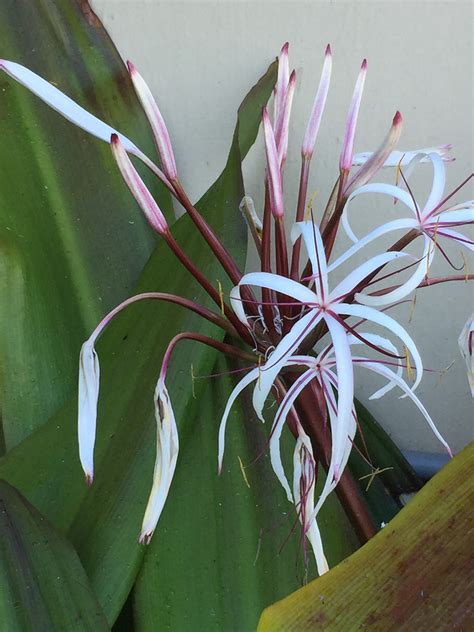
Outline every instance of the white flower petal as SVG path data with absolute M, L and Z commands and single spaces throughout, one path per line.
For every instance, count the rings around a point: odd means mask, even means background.
M 360 195 L 364 194 L 379 193 L 385 195 L 400 201 L 408 207 L 416 217 L 416 208 L 411 197 L 408 192 L 397 186 L 383 183 L 371 183 L 358 188 L 350 194 L 345 205 L 342 217 L 342 224 L 345 231 L 348 236 L 353 242 L 357 242 L 358 238 L 352 230 L 348 218 L 348 206 L 352 200 Z
M 108 143 L 113 133 L 117 134 L 126 151 L 139 156 L 143 155 L 136 145 L 116 130 L 87 111 L 47 81 L 27 68 L 17 63 L 5 60 L 0 60 L 0 67 L 10 76 L 33 93 L 68 120 L 92 135 Z
M 356 268 L 332 290 L 329 299 L 330 302 L 340 300 L 352 292 L 358 286 L 360 282 L 377 269 L 396 259 L 409 256 L 407 253 L 393 251 L 389 251 L 375 256 Z
M 148 544 L 153 534 L 164 506 L 170 488 L 176 465 L 179 449 L 179 441 L 176 423 L 168 392 L 163 382 L 159 379 L 155 393 L 155 414 L 157 426 L 157 447 L 152 489 L 149 498 L 143 521 L 139 540 L 140 544 Z
M 261 368 L 259 378 L 255 386 L 253 394 L 253 406 L 258 417 L 263 420 L 262 409 L 278 374 L 288 360 L 290 356 L 320 321 L 322 317 L 320 311 L 312 310 L 294 324 L 289 333 L 285 335 L 270 356 L 267 361 Z
M 394 231 L 401 230 L 410 230 L 418 227 L 418 222 L 414 219 L 398 219 L 387 223 L 375 229 L 363 237 L 357 240 L 356 243 L 341 255 L 332 263 L 328 267 L 328 272 L 331 272 L 342 264 L 364 247 L 379 237 Z M 349 225 L 347 225 L 346 232 L 349 231 L 353 234 Z M 343 214 L 343 222 L 345 216 Z
M 225 446 L 225 434 L 228 417 L 231 409 L 236 399 L 246 386 L 259 377 L 260 368 L 253 369 L 243 377 L 234 388 L 229 397 L 220 423 L 218 437 L 218 471 L 221 472 Z
M 240 290 L 240 285 L 252 285 L 257 287 L 266 288 L 287 295 L 304 304 L 314 305 L 318 303 L 318 298 L 316 294 L 301 284 L 285 277 L 275 274 L 264 272 L 247 273 L 241 279 L 239 285 L 234 287 L 230 294 L 230 302 L 235 313 L 242 322 L 247 324 L 247 319 L 245 313 L 244 304 L 241 299 Z
M 391 317 L 384 313 L 367 306 L 340 303 L 336 305 L 332 308 L 335 313 L 358 317 L 382 326 L 386 328 L 398 337 L 404 344 L 410 353 L 413 359 L 416 371 L 416 378 L 412 388 L 413 392 L 422 379 L 423 371 L 423 366 L 421 358 L 414 342 L 405 329 L 400 325 Z
M 433 166 L 433 182 L 431 191 L 423 210 L 423 215 L 433 210 L 439 203 L 442 199 L 446 181 L 446 176 L 445 167 L 443 161 L 438 154 L 432 153 L 427 155 Z
M 331 336 L 334 349 L 338 379 L 337 424 L 336 435 L 331 436 L 334 448 L 335 466 L 334 476 L 338 481 L 342 473 L 339 469 L 340 462 L 344 453 L 350 431 L 352 418 L 352 411 L 354 395 L 354 385 L 352 360 L 349 342 L 345 328 L 338 321 L 327 314 L 324 318 Z
M 474 397 L 474 312 L 466 322 L 462 330 L 458 340 L 460 351 L 463 358 L 465 359 L 468 379 L 472 397 Z
M 318 279 L 318 283 L 323 294 L 322 299 L 328 295 L 328 291 L 327 264 L 323 242 L 318 227 L 310 220 L 305 222 L 298 222 L 293 225 L 291 232 L 291 239 L 293 244 L 302 235 L 308 255 L 311 262 L 313 275 Z
M 440 226 L 444 223 L 456 223 L 458 222 L 467 223 L 465 224 L 474 222 L 474 208 L 468 203 L 466 203 L 466 207 L 454 210 L 448 210 L 433 216 L 432 221 L 434 225 L 438 224 Z
M 433 243 L 429 238 L 425 236 L 425 247 L 420 262 L 413 273 L 407 281 L 392 291 L 382 295 L 374 295 L 374 296 L 358 293 L 355 295 L 355 299 L 361 304 L 377 307 L 381 306 L 385 306 L 403 299 L 416 289 L 426 276 L 432 263 L 435 252 L 435 247 Z
M 315 377 L 315 373 L 314 369 L 310 369 L 298 377 L 288 390 L 279 407 L 272 426 L 269 445 L 271 465 L 277 477 L 285 491 L 290 502 L 294 500 L 292 496 L 290 487 L 285 474 L 280 451 L 280 437 L 287 417 L 295 401 L 301 392 L 311 380 Z
M 430 162 L 427 156 L 431 153 L 436 153 L 443 158 L 444 161 L 450 161 L 455 160 L 449 156 L 449 152 L 452 146 L 450 144 L 437 147 L 432 147 L 414 150 L 404 151 L 398 151 L 398 150 L 391 152 L 386 161 L 384 162 L 383 167 L 396 167 L 398 166 L 405 167 L 409 165 L 416 156 L 421 156 L 420 163 L 426 163 Z M 353 160 L 353 166 L 359 166 L 365 163 L 373 154 L 373 152 L 360 152 L 362 153 L 355 154 Z
M 361 362 L 358 364 L 381 375 L 392 381 L 412 400 L 423 415 L 437 438 L 445 447 L 450 455 L 451 457 L 452 455 L 451 449 L 446 441 L 439 432 L 426 409 L 407 383 L 389 368 L 379 363 L 367 362 L 360 358 Z
M 474 241 L 470 239 L 461 233 L 458 232 L 451 229 L 443 228 L 437 232 L 438 236 L 452 239 L 458 242 L 458 244 L 463 246 L 467 248 L 472 251 L 474 251 Z
M 96 433 L 97 411 L 97 406 L 99 393 L 100 375 L 100 369 L 98 357 L 94 347 L 94 341 L 89 339 L 82 346 L 80 354 L 79 371 L 78 398 L 78 431 L 79 451 L 80 459 L 86 478 L 88 484 L 92 483 L 94 471 L 93 462 L 93 457 Z

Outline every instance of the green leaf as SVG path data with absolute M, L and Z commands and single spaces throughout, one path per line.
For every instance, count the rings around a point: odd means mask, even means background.
M 470 557 L 470 532 L 472 528 L 472 490 L 471 477 L 474 464 L 474 444 L 470 444 L 432 479 L 426 485 L 393 520 L 363 547 L 331 571 L 285 599 L 264 611 L 258 628 L 259 632 L 303 632 L 320 628 L 328 631 L 351 630 L 471 630 L 474 622 L 471 605 L 474 582 Z
M 155 444 L 155 423 L 153 413 L 153 392 L 163 354 L 169 339 L 180 331 L 198 329 L 217 338 L 223 334 L 175 305 L 134 304 L 112 324 L 97 346 L 101 362 L 102 391 L 100 400 L 95 482 L 90 492 L 85 487 L 77 456 L 76 423 L 76 404 L 73 400 L 59 414 L 5 457 L 0 467 L 3 476 L 15 484 L 60 528 L 68 529 L 109 621 L 116 618 L 138 571 L 144 551 L 136 542 L 152 478 Z M 239 110 L 238 124 L 225 170 L 199 204 L 200 209 L 242 264 L 245 256 L 246 233 L 238 207 L 243 193 L 241 162 L 257 134 L 261 107 L 268 99 L 276 78 L 276 64 L 272 64 L 267 73 L 247 96 Z M 209 373 L 214 363 L 214 352 L 186 342 L 173 356 L 167 382 L 181 431 L 187 422 L 187 408 L 192 399 L 191 361 L 197 374 Z M 174 259 L 164 244 L 160 242 L 141 276 L 137 291 L 158 290 L 186 295 L 200 302 L 205 302 L 204 293 Z M 219 279 L 227 292 L 229 286 L 205 243 L 185 215 L 175 225 L 174 234 L 187 253 L 210 280 Z M 198 380 L 195 385 L 198 398 L 204 384 Z
M 0 527 L 2 535 L 0 542 L 0 626 L 2 630 L 24 632 L 81 631 L 98 632 L 109 628 L 78 557 L 73 548 L 17 490 L 4 481 L 0 481 Z
M 180 631 L 215 630 L 243 632 L 255 630 L 262 608 L 301 586 L 305 576 L 304 555 L 301 545 L 301 533 L 294 509 L 273 473 L 267 453 L 268 429 L 252 414 L 250 401 L 246 407 L 238 400 L 229 417 L 223 473 L 217 477 L 217 430 L 223 407 L 235 381 L 224 373 L 229 369 L 225 362 L 219 361 L 213 372 L 218 378 L 205 380 L 207 388 L 186 410 L 190 416 L 181 433 L 181 451 L 168 505 L 146 554 L 135 588 L 135 628 L 141 632 L 163 629 Z M 321 512 L 320 525 L 325 534 L 325 549 L 331 563 L 338 562 L 357 548 L 358 542 L 336 496 L 332 495 Z M 290 458 L 294 448 L 294 442 L 288 432 L 284 448 Z M 308 553 L 310 577 L 314 577 L 314 564 L 310 549 Z
M 50 418 L 68 399 L 76 388 L 78 351 L 100 316 L 130 292 L 153 247 L 152 233 L 129 196 L 113 161 L 109 146 L 78 129 L 0 71 L 0 388 L 4 442 L 9 450 Z M 87 3 L 73 0 L 3 0 L 0 4 L 0 56 L 27 66 L 50 81 L 93 113 L 114 125 L 137 142 L 148 155 L 154 156 L 153 141 L 124 65 L 107 34 Z M 146 179 L 165 210 L 171 211 L 170 196 L 155 179 L 146 174 Z

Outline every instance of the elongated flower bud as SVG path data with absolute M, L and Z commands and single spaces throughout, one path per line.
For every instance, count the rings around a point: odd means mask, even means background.
M 356 188 L 365 184 L 382 168 L 398 142 L 402 131 L 402 116 L 398 110 L 393 119 L 391 127 L 387 135 L 379 148 L 375 151 L 361 167 L 351 180 L 346 190 L 346 195 Z
M 347 119 L 342 151 L 340 159 L 340 171 L 349 171 L 352 165 L 353 147 L 358 115 L 364 87 L 367 68 L 367 61 L 364 59 L 357 79 L 352 98 Z
M 80 354 L 79 373 L 78 396 L 78 436 L 80 460 L 86 477 L 86 481 L 89 486 L 93 480 L 93 455 L 95 442 L 97 414 L 97 407 L 99 392 L 100 370 L 98 357 L 94 347 L 94 339 L 91 338 L 83 344 Z
M 282 111 L 285 94 L 289 80 L 289 60 L 288 55 L 289 43 L 287 42 L 282 46 L 278 60 L 278 70 L 277 81 L 274 93 L 274 122 L 276 123 Z
M 329 88 L 332 68 L 332 55 L 330 46 L 328 43 L 325 53 L 325 58 L 319 84 L 314 101 L 303 142 L 302 149 L 302 156 L 306 159 L 311 159 L 325 106 Z
M 129 60 L 127 64 L 131 79 L 138 97 L 143 107 L 153 132 L 154 137 L 158 151 L 160 156 L 163 169 L 167 177 L 172 181 L 177 179 L 177 171 L 176 164 L 169 135 L 163 118 L 152 94 L 148 86 L 133 64 Z
M 296 81 L 296 72 L 293 70 L 290 76 L 289 82 L 284 97 L 283 106 L 277 121 L 275 132 L 275 140 L 278 152 L 278 158 L 280 169 L 286 161 L 288 146 L 289 123 Z
M 144 213 L 151 226 L 160 234 L 167 232 L 168 228 L 165 218 L 153 197 L 131 162 L 117 135 L 113 134 L 111 138 L 111 142 L 112 152 L 119 168 L 122 176 L 129 189 Z
M 283 217 L 284 211 L 282 184 L 279 159 L 275 141 L 274 133 L 272 127 L 266 108 L 263 108 L 263 122 L 268 173 L 271 208 L 273 215 L 278 218 Z
M 321 537 L 316 519 L 313 515 L 314 505 L 314 496 L 316 477 L 317 465 L 314 458 L 310 439 L 300 425 L 298 428 L 298 438 L 296 442 L 293 459 L 294 470 L 293 483 L 293 492 L 295 504 L 300 521 L 302 525 L 303 533 L 308 539 L 313 550 L 317 564 L 318 574 L 321 575 L 328 571 L 329 567 L 324 552 Z
M 146 509 L 139 540 L 139 544 L 149 544 L 161 514 L 170 488 L 176 465 L 179 449 L 179 441 L 176 423 L 168 392 L 163 381 L 159 379 L 155 392 L 155 414 L 157 426 L 157 438 L 156 457 L 153 478 L 153 484 Z

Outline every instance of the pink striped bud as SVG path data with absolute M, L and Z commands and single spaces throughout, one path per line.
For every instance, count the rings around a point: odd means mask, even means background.
M 278 218 L 283 217 L 284 211 L 283 194 L 280 167 L 274 134 L 272 126 L 266 108 L 263 108 L 263 121 L 265 144 L 268 173 L 269 189 L 271 209 L 274 216 Z
M 391 127 L 387 135 L 378 149 L 373 153 L 370 156 L 353 177 L 350 181 L 345 191 L 347 195 L 356 188 L 365 184 L 381 169 L 397 144 L 401 135 L 403 119 L 401 114 L 398 110 L 393 119 Z
M 362 63 L 360 71 L 354 90 L 347 119 L 342 151 L 340 158 L 340 171 L 349 171 L 352 165 L 352 161 L 354 140 L 359 110 L 364 87 L 367 68 L 367 62 L 365 58 Z
M 316 94 L 303 142 L 302 149 L 302 156 L 306 159 L 310 159 L 312 155 L 318 132 L 325 106 L 330 83 L 332 64 L 332 55 L 330 46 L 328 43 L 325 53 L 325 58 L 318 88 Z
M 152 228 L 160 234 L 167 232 L 168 228 L 165 218 L 153 197 L 131 162 L 117 134 L 112 134 L 111 139 L 111 143 L 112 153 L 116 161 L 122 176 L 129 189 L 144 213 Z
M 129 60 L 127 63 L 131 79 L 138 97 L 142 105 L 153 132 L 155 141 L 160 157 L 163 169 L 167 177 L 172 181 L 177 179 L 177 169 L 170 139 L 164 120 L 153 96 L 148 86 L 133 64 Z
M 289 122 L 296 81 L 296 73 L 294 69 L 290 76 L 289 82 L 286 90 L 282 109 L 276 122 L 275 135 L 275 140 L 278 152 L 278 158 L 280 167 L 282 167 L 287 158 L 289 127 Z
M 289 59 L 288 55 L 289 43 L 287 42 L 282 46 L 278 60 L 278 71 L 277 82 L 274 93 L 274 120 L 275 124 L 281 114 L 283 107 L 285 94 L 289 80 Z

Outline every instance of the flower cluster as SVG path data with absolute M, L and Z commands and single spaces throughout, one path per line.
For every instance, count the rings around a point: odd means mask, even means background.
M 227 418 L 234 401 L 244 388 L 253 383 L 253 407 L 258 418 L 264 422 L 265 405 L 274 388 L 278 404 L 269 433 L 270 463 L 290 502 L 294 504 L 303 532 L 313 549 L 319 574 L 328 569 L 317 521 L 321 506 L 340 480 L 348 460 L 358 423 L 354 403 L 354 367 L 362 367 L 383 376 L 387 383 L 371 397 L 378 398 L 396 387 L 414 403 L 441 443 L 451 451 L 415 392 L 423 374 L 423 364 L 416 346 L 408 332 L 385 312 L 419 287 L 471 277 L 465 274 L 429 279 L 428 274 L 437 250 L 449 261 L 441 242 L 448 239 L 473 251 L 474 243 L 457 229 L 474 222 L 473 201 L 447 207 L 448 202 L 473 174 L 449 194 L 445 194 L 445 162 L 449 161 L 450 145 L 405 152 L 395 149 L 401 134 L 402 116 L 396 112 L 386 137 L 377 150 L 354 155 L 354 140 L 368 63 L 362 62 L 349 109 L 339 163 L 339 175 L 320 222 L 316 223 L 307 199 L 310 166 L 331 80 L 332 56 L 329 45 L 325 52 L 321 77 L 301 149 L 301 176 L 294 223 L 288 240 L 283 176 L 288 147 L 288 131 L 297 73 L 289 71 L 288 44 L 280 52 L 272 120 L 264 107 L 262 117 L 266 156 L 265 197 L 261 221 L 247 197 L 242 204 L 261 262 L 260 271 L 242 274 L 213 231 L 188 198 L 180 182 L 170 139 L 163 118 L 147 85 L 132 64 L 128 64 L 131 79 L 149 121 L 161 161 L 161 169 L 125 136 L 90 114 L 42 78 L 18 64 L 0 60 L 0 68 L 78 126 L 108 143 L 124 180 L 153 229 L 160 234 L 178 259 L 195 277 L 219 309 L 215 311 L 177 295 L 155 292 L 138 295 L 126 300 L 105 317 L 82 347 L 80 356 L 78 425 L 80 456 L 88 484 L 92 483 L 99 380 L 99 364 L 94 342 L 114 316 L 132 302 L 145 299 L 170 301 L 194 312 L 222 328 L 228 336 L 225 343 L 194 332 L 183 332 L 169 342 L 155 392 L 157 449 L 152 488 L 139 539 L 144 544 L 150 540 L 164 506 L 171 485 L 179 450 L 178 430 L 165 380 L 172 351 L 182 339 L 193 339 L 246 362 L 246 373 L 233 390 L 223 413 L 218 436 L 218 469 L 222 469 Z M 155 174 L 187 212 L 234 285 L 228 301 L 198 269 L 175 240 L 164 216 L 128 156 L 138 157 Z M 365 194 L 382 195 L 399 202 L 408 215 L 382 225 L 362 237 L 356 237 L 348 218 L 353 200 Z M 334 270 L 382 236 L 400 229 L 406 233 L 388 250 L 369 257 L 335 285 L 331 277 Z M 432 187 L 424 205 L 418 204 L 407 181 L 415 168 L 421 163 L 430 163 L 433 173 Z M 285 424 L 295 438 L 292 485 L 287 477 L 280 452 L 280 439 Z M 355 244 L 334 260 L 331 256 L 340 226 Z M 472 372 L 472 324 L 467 324 L 460 345 Z M 382 167 L 395 167 L 398 184 L 373 183 L 374 178 Z M 326 455 L 313 428 L 327 424 L 330 429 L 330 451 Z M 319 460 L 325 464 L 327 473 L 321 494 L 315 502 L 315 483 Z M 409 279 L 372 291 L 372 284 L 394 277 L 409 269 Z M 418 236 L 424 244 L 417 258 L 403 251 Z M 314 401 L 312 419 L 299 399 L 308 390 Z M 390 337 L 363 330 L 366 324 L 375 324 L 389 332 Z M 385 268 L 400 261 L 405 264 L 388 274 Z M 353 350 L 362 347 L 368 356 Z

